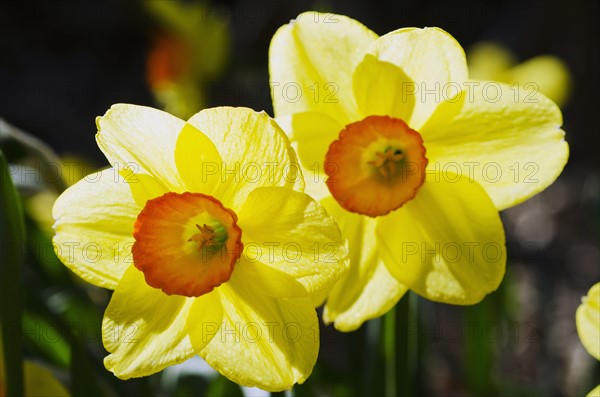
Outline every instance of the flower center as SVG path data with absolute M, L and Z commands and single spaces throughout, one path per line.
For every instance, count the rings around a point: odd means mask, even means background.
M 400 207 L 414 197 L 425 179 L 425 171 L 428 161 L 425 155 L 426 151 L 422 138 L 418 132 L 410 128 L 403 120 L 385 116 L 369 116 L 362 120 L 348 125 L 340 133 L 338 139 L 331 144 L 325 158 L 325 171 L 328 176 L 326 183 L 331 193 L 341 206 L 350 211 L 374 217 L 384 215 Z
M 368 164 L 374 166 L 383 177 L 388 178 L 392 178 L 396 176 L 398 167 L 397 164 L 402 160 L 404 156 L 401 150 L 389 147 L 383 152 L 375 152 L 377 158 L 368 162 Z
M 188 240 L 188 242 L 197 242 L 200 250 L 206 247 L 220 247 L 223 242 L 227 240 L 227 233 L 224 227 L 220 223 L 216 222 L 212 226 L 205 223 L 203 226 L 196 224 L 196 228 L 198 229 L 199 233 L 194 234 Z
M 134 226 L 133 234 L 135 241 L 132 249 L 134 265 L 143 272 L 147 283 L 154 288 L 158 288 L 169 295 L 181 295 L 191 297 L 196 297 L 209 292 L 229 279 L 234 269 L 235 263 L 242 253 L 241 230 L 237 224 L 237 215 L 231 210 L 226 208 L 215 198 L 204 194 L 185 192 L 180 194 L 171 192 L 148 201 L 138 216 Z

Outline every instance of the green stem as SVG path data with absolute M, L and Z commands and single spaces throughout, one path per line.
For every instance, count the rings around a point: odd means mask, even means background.
M 364 374 L 363 381 L 363 386 L 362 395 L 368 395 L 372 394 L 376 384 L 378 382 L 379 367 L 380 357 L 379 352 L 381 336 L 382 335 L 381 331 L 383 319 L 380 317 L 368 321 L 365 323 L 366 331 L 366 337 L 364 353 L 364 360 L 362 373 Z
M 419 310 L 419 297 L 414 293 L 409 291 L 407 294 L 409 299 L 408 303 L 407 324 L 405 331 L 406 335 L 406 367 L 404 371 L 408 377 L 405 388 L 402 395 L 418 395 L 422 393 L 420 381 L 421 380 L 420 365 L 420 349 L 423 342 L 420 331 Z
M 418 296 L 409 291 L 398 303 L 394 309 L 388 313 L 384 319 L 384 325 L 386 364 L 386 381 L 385 396 L 409 396 L 421 391 L 420 383 L 419 362 L 419 346 L 420 342 L 419 333 L 418 302 Z
M 383 337 L 385 364 L 385 384 L 384 393 L 386 397 L 393 397 L 397 395 L 397 359 L 396 322 L 396 311 L 402 312 L 401 301 L 398 305 L 398 307 L 392 308 L 384 317 Z
M 23 375 L 23 362 L 21 304 L 21 269 L 25 245 L 25 229 L 21 202 L 12 182 L 4 154 L 0 150 L 0 288 L 0 314 L 4 360 L 6 368 L 6 396 L 24 396 Z
M 411 384 L 412 380 L 410 374 L 411 363 L 410 361 L 411 347 L 409 343 L 409 336 L 414 330 L 413 324 L 410 323 L 410 292 L 407 292 L 403 298 L 401 299 L 396 307 L 397 312 L 396 315 L 398 341 L 395 352 L 397 367 L 397 377 L 398 387 L 396 395 L 411 395 Z
M 493 361 L 493 345 L 484 336 L 485 331 L 492 325 L 496 326 L 500 323 L 495 321 L 492 313 L 499 313 L 493 305 L 494 296 L 490 295 L 481 302 L 472 306 L 463 307 L 464 324 L 468 327 L 469 333 L 467 333 L 465 340 L 465 353 L 467 366 L 465 372 L 467 389 L 475 395 L 490 395 L 495 394 L 493 391 L 493 382 L 491 376 Z

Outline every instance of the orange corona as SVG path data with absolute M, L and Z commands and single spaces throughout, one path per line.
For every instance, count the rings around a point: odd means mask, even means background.
M 374 217 L 384 215 L 400 207 L 415 196 L 425 179 L 425 171 L 427 164 L 426 152 L 421 135 L 416 131 L 411 129 L 403 120 L 386 116 L 368 116 L 362 120 L 348 125 L 340 133 L 338 139 L 331 144 L 325 158 L 325 171 L 328 176 L 326 183 L 331 193 L 341 206 L 350 211 Z
M 226 208 L 216 198 L 203 194 L 185 192 L 181 194 L 171 192 L 148 201 L 135 222 L 133 235 L 136 240 L 132 249 L 135 266 L 144 273 L 145 279 L 150 286 L 157 288 L 170 295 L 181 295 L 191 297 L 203 295 L 229 280 L 234 267 L 242 252 L 241 230 L 237 223 L 237 215 L 231 210 Z

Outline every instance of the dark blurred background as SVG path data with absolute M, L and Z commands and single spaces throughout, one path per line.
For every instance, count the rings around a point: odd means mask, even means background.
M 276 29 L 303 11 L 314 9 L 344 14 L 357 19 L 380 35 L 401 27 L 439 26 L 453 35 L 467 50 L 478 41 L 493 41 L 505 45 L 522 61 L 545 53 L 563 59 L 573 78 L 570 97 L 562 108 L 571 155 L 563 175 L 548 190 L 525 203 L 503 213 L 510 255 L 506 278 L 499 291 L 475 307 L 466 309 L 420 301 L 424 345 L 419 353 L 418 392 L 428 395 L 583 395 L 600 381 L 598 365 L 582 348 L 575 333 L 574 314 L 581 297 L 600 277 L 600 243 L 598 141 L 599 46 L 598 0 L 548 1 L 393 0 L 383 1 L 213 1 L 205 14 L 228 23 L 231 48 L 220 72 L 202 80 L 202 105 L 207 106 L 229 105 L 246 106 L 272 114 L 267 63 L 269 42 Z M 59 154 L 79 154 L 99 167 L 107 165 L 95 142 L 95 117 L 103 114 L 112 104 L 121 102 L 160 107 L 149 81 L 148 57 L 166 26 L 147 10 L 147 3 L 171 0 L 130 1 L 7 1 L 0 2 L 0 118 L 49 144 Z M 351 335 L 338 334 L 329 327 L 324 329 L 321 359 L 312 381 L 302 391 L 308 395 L 357 395 L 381 392 L 360 381 L 361 377 L 375 377 L 376 367 L 366 370 L 354 351 L 372 348 L 367 341 L 367 326 Z M 468 337 L 469 323 L 481 325 L 473 338 Z M 499 335 L 485 324 L 499 326 Z M 203 56 L 211 58 L 210 45 Z
M 348 15 L 360 21 L 380 35 L 400 27 L 413 26 L 439 26 L 451 33 L 466 48 L 482 39 L 504 43 L 522 60 L 541 54 L 554 54 L 565 60 L 575 77 L 573 95 L 564 110 L 572 153 L 571 161 L 595 164 L 598 124 L 596 95 L 598 91 L 598 2 L 594 0 L 552 1 L 391 0 L 387 1 L 242 1 L 213 2 L 214 8 L 205 12 L 229 20 L 233 38 L 231 57 L 220 79 L 209 84 L 208 105 L 241 105 L 271 111 L 267 69 L 269 41 L 276 29 L 305 10 L 322 9 Z M 117 0 L 86 2 L 70 1 L 22 1 L 6 0 L 0 6 L 0 114 L 9 122 L 47 141 L 59 152 L 77 151 L 102 161 L 93 139 L 95 131 L 94 118 L 102 114 L 114 103 L 124 102 L 156 106 L 147 84 L 146 58 L 160 25 L 143 9 L 141 0 Z

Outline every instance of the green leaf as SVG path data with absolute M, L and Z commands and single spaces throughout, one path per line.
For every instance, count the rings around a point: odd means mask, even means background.
M 70 337 L 71 356 L 70 369 L 72 394 L 76 396 L 82 396 L 86 395 L 93 396 L 103 396 L 107 394 L 100 386 L 94 374 L 87 352 L 81 342 L 73 334 Z
M 28 173 L 22 174 L 16 180 L 21 187 L 30 193 L 41 189 L 42 174 L 44 170 L 48 171 L 54 169 L 61 164 L 60 159 L 48 145 L 38 138 L 19 129 L 0 118 L 0 147 L 7 146 L 7 143 L 16 143 L 25 153 L 26 158 L 19 161 L 19 165 L 12 170 L 13 173 Z M 60 193 L 66 189 L 67 185 L 61 175 L 55 178 L 47 179 L 43 182 L 58 193 Z M 38 182 L 32 183 L 27 174 L 34 177 L 33 180 Z M 15 160 L 10 159 L 11 163 Z
M 23 313 L 23 318 L 24 338 L 27 346 L 35 352 L 37 356 L 41 356 L 54 364 L 65 368 L 68 366 L 70 353 L 69 346 L 63 335 L 63 331 L 55 324 L 38 314 L 25 309 Z
M 0 286 L 0 313 L 4 361 L 6 365 L 6 394 L 10 396 L 17 396 L 24 395 L 23 380 L 23 361 L 21 306 L 21 270 L 25 247 L 25 230 L 22 207 L 20 200 L 11 179 L 7 161 L 2 151 L 0 151 Z

